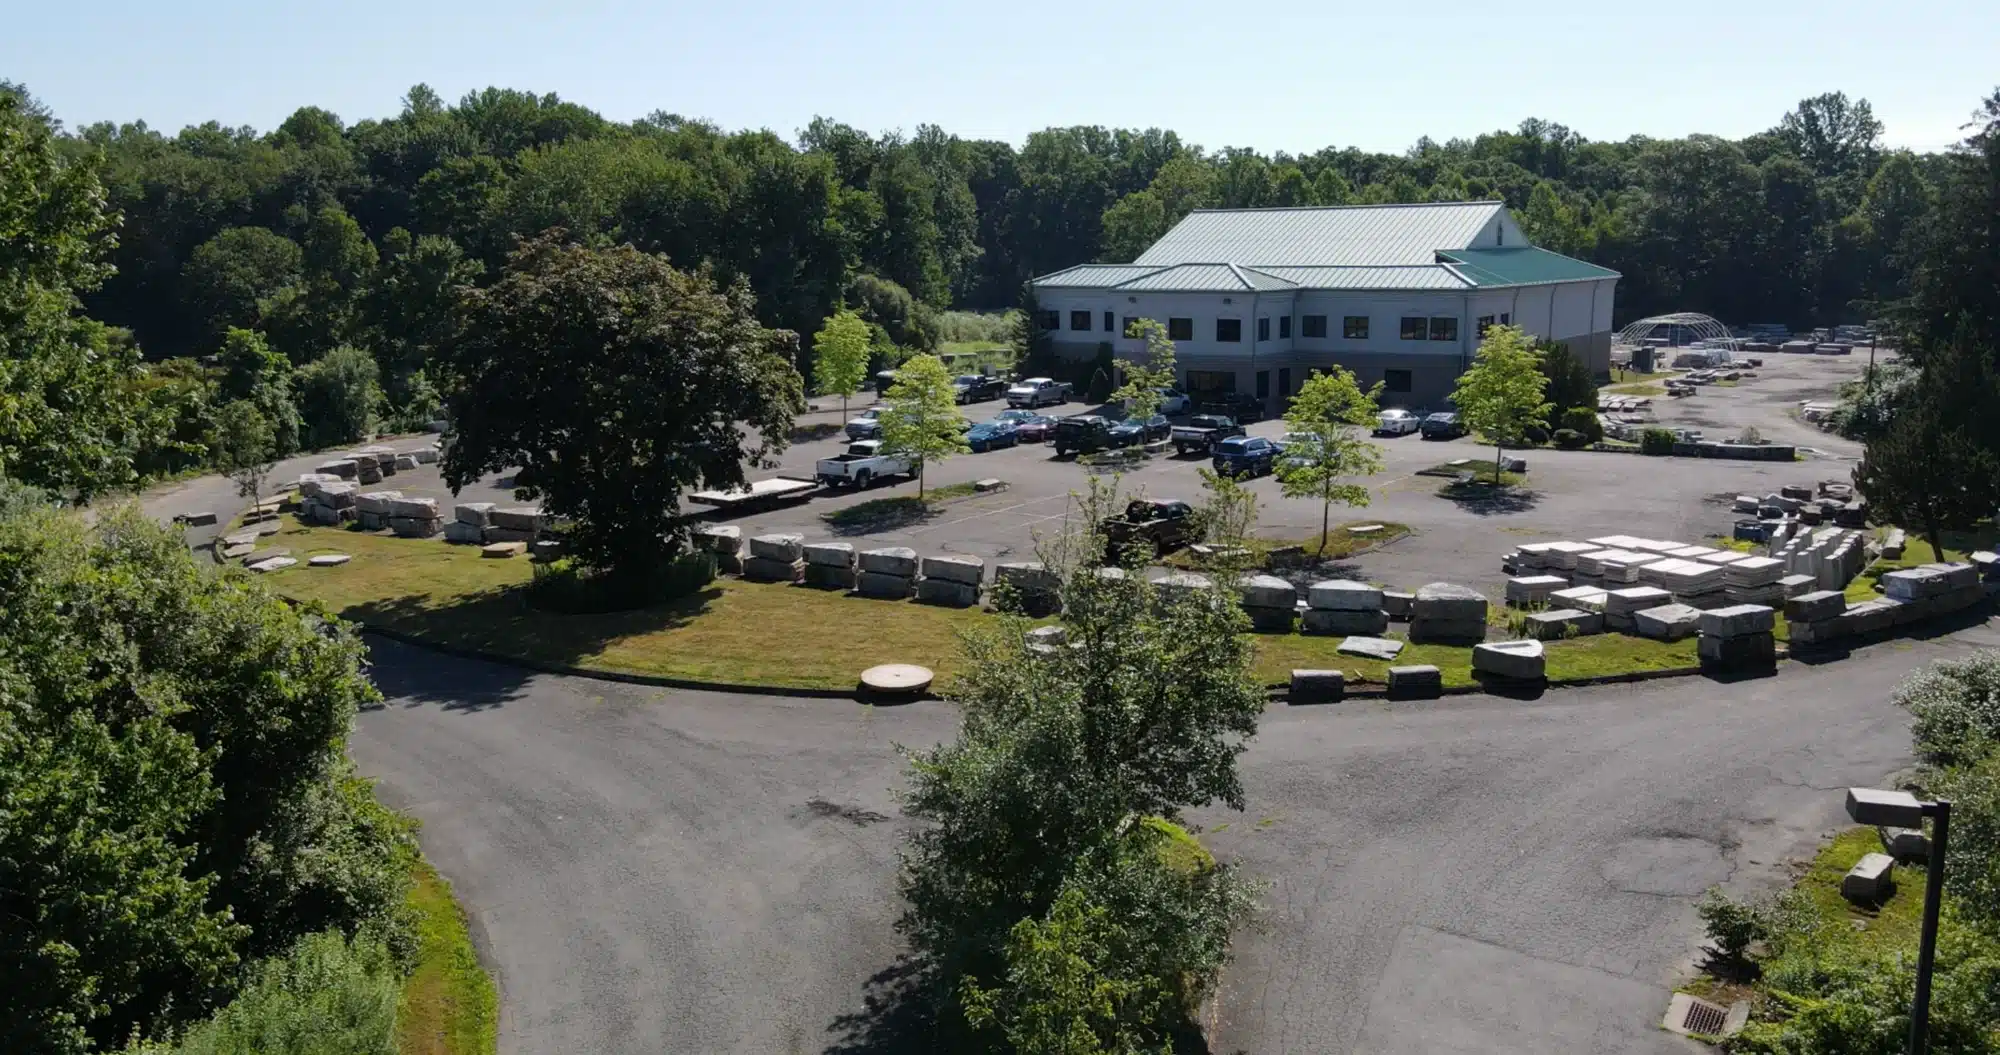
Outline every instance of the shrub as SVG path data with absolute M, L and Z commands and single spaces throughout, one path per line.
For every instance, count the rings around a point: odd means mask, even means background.
M 1910 676 L 1894 692 L 1892 701 L 1913 713 L 1913 744 L 1921 760 L 1940 767 L 1970 765 L 2000 748 L 2000 651 L 1983 651 L 1965 659 L 1940 661 Z
M 686 597 L 711 584 L 717 571 L 713 554 L 688 552 L 662 564 L 649 574 L 630 570 L 602 571 L 585 568 L 568 559 L 535 565 L 528 595 L 530 603 L 538 608 L 566 614 L 588 614 L 630 610 Z
M 1591 442 L 1585 435 L 1573 429 L 1567 428 L 1557 429 L 1554 435 L 1554 443 L 1559 447 L 1565 449 L 1577 449 L 1587 445 Z
M 1671 454 L 1676 441 L 1674 433 L 1670 430 L 1659 428 L 1648 428 L 1641 433 L 1640 449 L 1642 454 L 1658 456 Z
M 305 427 L 307 447 L 317 449 L 358 441 L 372 434 L 383 399 L 377 364 L 366 351 L 343 345 L 297 371 L 295 390 Z
M 146 1049 L 152 1055 L 393 1055 L 397 1050 L 394 1034 L 400 987 L 394 960 L 380 943 L 360 937 L 350 943 L 334 931 L 307 936 L 285 957 L 264 961 L 248 986 L 210 1020 L 195 1027 L 174 1047 Z
M 1712 956 L 1711 965 L 1739 973 L 1749 967 L 1747 952 L 1751 944 L 1766 937 L 1770 930 L 1767 914 L 1754 905 L 1732 899 L 1718 887 L 1710 887 L 1697 907 L 1711 945 Z
M 1602 423 L 1594 409 L 1578 406 L 1564 411 L 1560 420 L 1562 429 L 1573 431 L 1585 437 L 1586 442 L 1593 443 L 1601 441 L 1603 437 Z

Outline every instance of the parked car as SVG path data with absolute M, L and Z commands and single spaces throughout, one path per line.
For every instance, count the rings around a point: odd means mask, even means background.
M 1264 401 L 1248 393 L 1232 393 L 1218 394 L 1203 402 L 1200 409 L 1203 414 L 1227 416 L 1240 423 L 1246 424 L 1258 422 L 1265 418 Z
M 1182 455 L 1193 453 L 1209 454 L 1215 444 L 1227 438 L 1246 435 L 1243 427 L 1232 419 L 1225 416 L 1203 414 L 1192 417 L 1187 425 L 1174 427 L 1170 433 L 1177 452 Z
M 1012 422 L 990 421 L 972 425 L 966 435 L 967 442 L 972 451 L 976 452 L 1016 446 L 1019 440 L 1017 427 Z
M 1068 402 L 1071 397 L 1071 387 L 1069 383 L 1056 381 L 1046 377 L 1026 378 L 1006 390 L 1006 397 L 1009 407 L 1022 407 L 1031 409 L 1045 405 L 1058 405 Z
M 1052 433 L 1056 422 L 1055 418 L 1028 410 L 1018 409 L 1010 409 L 995 416 L 994 422 L 1010 422 L 1015 426 L 1018 442 L 1044 442 Z
M 1279 465 L 1302 466 L 1311 463 L 1305 454 L 1315 448 L 1320 441 L 1319 437 L 1310 433 L 1286 432 L 1278 442 L 1286 453 L 1278 460 Z
M 1111 424 L 1106 418 L 1096 415 L 1076 415 L 1059 419 L 1056 423 L 1052 440 L 1057 458 L 1072 452 L 1087 452 L 1101 450 L 1111 446 Z
M 1128 418 L 1110 428 L 1111 446 L 1124 447 L 1150 443 L 1170 438 L 1173 426 L 1164 414 L 1156 414 L 1147 419 Z
M 879 439 L 881 434 L 880 416 L 882 407 L 870 407 L 845 424 L 845 433 L 850 440 L 862 440 Z
M 1450 440 L 1467 434 L 1467 428 L 1457 413 L 1445 411 L 1433 413 L 1423 419 L 1420 427 L 1422 439 L 1437 439 Z
M 1373 431 L 1375 436 L 1399 436 L 1419 431 L 1422 421 L 1414 414 L 1407 410 L 1396 408 L 1380 411 L 1377 426 Z
M 1106 520 L 1101 526 L 1109 546 L 1114 552 L 1134 543 L 1150 543 L 1154 554 L 1160 554 L 1194 540 L 1195 520 L 1192 507 L 1184 501 L 1161 499 L 1135 499 L 1129 503 L 1123 515 Z
M 851 444 L 846 453 L 832 458 L 821 459 L 816 463 L 815 476 L 824 485 L 831 487 L 852 486 L 863 490 L 885 478 L 913 476 L 913 463 L 906 457 L 881 454 L 881 440 L 865 440 Z
M 1008 387 L 1006 382 L 1000 378 L 989 375 L 961 375 L 954 380 L 955 401 L 960 404 L 984 402 L 999 398 L 1005 394 Z
M 1285 449 L 1276 442 L 1264 437 L 1237 436 L 1223 440 L 1215 446 L 1211 465 L 1217 473 L 1230 476 L 1258 476 L 1271 472 Z
M 1186 394 L 1176 389 L 1168 389 L 1161 392 L 1160 413 L 1171 415 L 1185 414 L 1192 410 L 1192 402 Z

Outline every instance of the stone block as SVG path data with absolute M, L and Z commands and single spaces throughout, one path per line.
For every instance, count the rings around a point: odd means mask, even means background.
M 911 596 L 915 581 L 912 577 L 864 570 L 858 575 L 855 588 L 861 595 L 873 598 L 902 600 Z
M 330 567 L 342 565 L 350 562 L 352 558 L 350 554 L 330 553 L 310 556 L 307 562 L 310 567 Z
M 1547 603 L 1550 595 L 1554 590 L 1568 588 L 1568 580 L 1562 576 L 1539 575 L 1508 578 L 1505 589 L 1505 603 L 1510 606 L 1523 607 Z
M 1272 575 L 1253 575 L 1243 581 L 1240 588 L 1242 604 L 1246 608 L 1284 609 L 1289 612 L 1297 605 L 1297 588 L 1287 580 Z
M 1047 625 L 1030 630 L 1024 635 L 1027 646 L 1030 650 L 1043 649 L 1051 650 L 1066 644 L 1066 629 L 1059 625 Z
M 413 454 L 397 454 L 394 458 L 393 466 L 399 471 L 414 471 L 420 464 Z
M 1527 618 L 1526 631 L 1529 637 L 1538 640 L 1558 640 L 1573 636 L 1580 636 L 1604 632 L 1604 614 L 1576 609 L 1557 609 L 1549 611 L 1531 613 Z
M 543 512 L 537 507 L 523 507 L 501 508 L 496 507 L 489 512 L 490 524 L 497 527 L 531 532 L 538 531 L 543 527 Z
M 1414 601 L 1414 592 L 1384 589 L 1383 594 L 1383 610 L 1393 618 L 1407 620 L 1410 616 Z
M 490 514 L 495 507 L 495 503 L 487 502 L 456 503 L 453 514 L 454 518 L 457 522 L 483 527 L 491 525 Z M 735 528 L 727 528 L 731 532 L 740 530 Z M 698 531 L 698 536 L 702 533 Z
M 444 525 L 440 518 L 404 517 L 391 516 L 388 520 L 388 526 L 393 533 L 400 537 L 411 538 L 427 538 L 438 534 Z
M 1785 618 L 1791 623 L 1814 622 L 1835 618 L 1843 614 L 1846 608 L 1846 600 L 1841 592 L 1824 590 L 1804 594 L 1788 599 L 1784 605 Z
M 970 556 L 954 556 L 923 557 L 920 563 L 921 573 L 926 580 L 935 579 L 972 587 L 975 593 L 983 581 L 985 564 L 982 558 Z
M 1766 632 L 1747 634 L 1726 638 L 1703 635 L 1698 640 L 1698 657 L 1704 667 L 1725 670 L 1768 668 L 1775 663 L 1775 641 L 1772 634 Z
M 1471 645 L 1484 640 L 1487 626 L 1484 620 L 1445 620 L 1413 618 L 1409 630 L 1409 638 L 1413 643 Z
M 401 491 L 373 491 L 357 493 L 354 497 L 354 506 L 358 513 L 371 514 L 390 514 L 394 502 L 402 498 Z
M 1930 853 L 1930 843 L 1924 831 L 1915 828 L 1888 826 L 1878 826 L 1877 830 L 1886 854 L 1897 860 L 1927 860 Z
M 721 554 L 740 554 L 742 546 L 741 528 L 736 526 L 703 525 L 694 531 L 694 541 L 696 548 L 709 552 Z
M 1380 610 L 1368 611 L 1309 608 L 1303 613 L 1302 632 L 1312 634 L 1345 635 L 1359 634 L 1366 635 L 1379 635 L 1387 632 L 1389 621 L 1388 615 Z
M 1602 612 L 1608 606 L 1608 591 L 1600 587 L 1588 586 L 1580 586 L 1564 590 L 1555 591 L 1550 594 L 1548 604 L 1588 612 Z
M 1210 589 L 1214 583 L 1208 577 L 1197 573 L 1176 571 L 1152 580 L 1152 584 L 1162 599 L 1185 595 L 1196 591 Z
M 855 565 L 855 552 L 852 544 L 842 543 L 821 543 L 802 546 L 801 555 L 808 565 L 847 570 L 851 573 Z
M 378 469 L 360 465 L 357 469 L 355 479 L 358 484 L 369 485 L 380 483 L 385 475 Z
M 555 560 L 561 556 L 563 549 L 563 544 L 559 541 L 551 539 L 542 539 L 534 542 L 530 545 L 530 556 L 537 560 L 545 561 Z
M 1775 627 L 1775 610 L 1768 605 L 1736 605 L 1704 611 L 1700 618 L 1700 632 L 1703 637 L 1724 639 L 1759 634 L 1769 634 Z
M 275 555 L 252 561 L 246 565 L 250 571 L 258 573 L 266 573 L 280 570 L 297 565 L 298 561 L 294 558 L 284 555 Z
M 1308 606 L 1316 610 L 1373 612 L 1383 610 L 1385 601 L 1384 591 L 1365 583 L 1349 580 L 1329 580 L 1312 583 L 1307 590 Z
M 1391 660 L 1397 657 L 1404 647 L 1404 642 L 1398 640 L 1371 636 L 1357 635 L 1347 637 L 1335 648 L 1339 653 L 1384 660 Z
M 1290 633 L 1298 611 L 1296 606 L 1271 607 L 1244 605 L 1243 609 L 1251 623 L 1253 630 L 1262 633 Z
M 1391 666 L 1388 671 L 1388 694 L 1391 699 L 1425 699 L 1436 698 L 1442 695 L 1442 678 L 1440 669 L 1432 665 Z
M 1289 701 L 1294 704 L 1340 703 L 1344 696 L 1344 673 L 1339 670 L 1296 669 L 1291 671 Z
M 1779 585 L 1785 598 L 1793 598 L 1809 592 L 1814 592 L 1817 588 L 1817 580 L 1815 576 L 1802 574 L 1785 575 L 1779 579 Z
M 1848 624 L 1849 632 L 1853 634 L 1873 634 L 1885 631 L 1896 624 L 1901 603 L 1889 598 L 1880 598 L 1849 606 L 1840 618 Z
M 812 563 L 808 562 L 804 567 L 803 580 L 807 585 L 824 589 L 852 590 L 855 586 L 856 574 L 852 567 Z
M 356 519 L 362 529 L 366 531 L 378 531 L 387 527 L 389 519 L 388 514 L 366 512 L 356 509 L 355 513 Z
M 947 579 L 925 577 L 916 583 L 916 597 L 919 602 L 956 607 L 971 607 L 977 605 L 980 599 L 980 586 Z
M 537 532 L 519 530 L 496 526 L 490 526 L 482 530 L 483 539 L 487 542 L 533 542 L 537 536 Z
M 340 509 L 349 509 L 353 507 L 356 494 L 360 491 L 356 484 L 344 481 L 323 484 L 317 497 L 321 503 Z
M 742 577 L 750 580 L 766 582 L 796 582 L 802 577 L 804 565 L 803 560 L 791 561 L 753 556 L 744 562 Z
M 1604 612 L 1607 617 L 1618 616 L 1628 617 L 1639 611 L 1672 603 L 1671 594 L 1665 589 L 1648 586 L 1640 586 L 1608 591 L 1605 601 Z
M 1540 681 L 1545 679 L 1544 647 L 1541 641 L 1532 639 L 1479 644 L 1474 647 L 1472 653 L 1472 666 L 1475 671 L 1501 678 L 1518 681 Z
M 501 559 L 507 559 L 526 553 L 526 542 L 496 542 L 482 545 L 481 554 L 482 558 Z
M 798 534 L 778 533 L 753 537 L 749 541 L 749 553 L 751 558 L 790 564 L 803 559 L 803 536 Z
M 1783 497 L 1802 502 L 1811 500 L 1815 497 L 1813 485 L 1785 485 L 1780 488 L 1779 494 Z
M 1870 853 L 1863 856 L 1841 880 L 1841 895 L 1852 903 L 1867 905 L 1878 904 L 1888 898 L 1895 888 L 1894 877 L 1895 861 L 1888 854 Z
M 343 480 L 352 480 L 357 476 L 358 466 L 354 459 L 336 459 L 321 463 L 313 470 L 319 474 L 336 476 Z
M 1465 586 L 1439 582 L 1425 585 L 1416 591 L 1412 611 L 1412 621 L 1464 622 L 1476 620 L 1483 623 L 1487 614 L 1487 601 L 1480 593 Z
M 420 464 L 430 464 L 435 463 L 439 460 L 440 452 L 436 446 L 426 446 L 406 453 Z
M 436 500 L 429 498 L 407 498 L 399 496 L 391 502 L 389 513 L 393 517 L 435 520 L 440 516 Z
M 862 572 L 913 579 L 918 573 L 919 563 L 915 550 L 904 547 L 888 547 L 861 551 L 858 555 L 858 565 Z
M 2000 581 L 2000 554 L 1988 551 L 1981 551 L 1971 554 L 1969 560 L 1978 571 L 1980 578 L 1983 582 L 1991 582 Z

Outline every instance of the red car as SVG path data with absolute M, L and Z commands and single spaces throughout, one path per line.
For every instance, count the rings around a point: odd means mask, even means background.
M 1054 434 L 1055 418 L 1028 410 L 1011 409 L 1001 413 L 992 420 L 999 422 L 1008 422 L 1015 426 L 1017 439 L 1021 442 L 1045 442 Z

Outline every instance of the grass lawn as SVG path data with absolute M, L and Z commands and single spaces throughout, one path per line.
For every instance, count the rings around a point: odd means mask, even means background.
M 912 495 L 874 499 L 822 514 L 821 519 L 831 526 L 852 530 L 884 530 L 908 525 L 922 520 L 956 501 L 970 497 L 976 493 L 974 484 L 967 482 L 928 488 L 922 498 Z
M 494 983 L 479 963 L 462 914 L 448 884 L 428 864 L 418 863 L 409 901 L 418 921 L 419 948 L 416 968 L 405 981 L 397 1018 L 397 1045 L 400 1055 L 488 1055 L 495 1050 L 497 1037 L 497 995 Z
M 1354 521 L 1331 527 L 1322 537 L 1306 536 L 1299 538 L 1250 538 L 1244 545 L 1251 553 L 1256 568 L 1267 568 L 1272 551 L 1294 546 L 1301 547 L 1308 558 L 1335 560 L 1347 558 L 1408 534 L 1411 530 L 1404 524 L 1380 521 Z M 1168 555 L 1161 563 L 1184 570 L 1196 570 L 1197 566 L 1191 550 L 1183 549 Z M 1377 525 L 1381 530 L 1363 534 L 1353 534 L 1350 528 Z
M 964 372 L 976 368 L 982 372 L 993 372 L 996 368 L 1008 364 L 1012 355 L 1011 347 L 1003 341 L 949 341 L 941 344 L 938 350 L 940 357 L 945 358 L 953 371 Z
M 979 610 L 879 601 L 801 587 L 721 579 L 694 597 L 644 610 L 592 615 L 557 615 L 529 608 L 522 594 L 532 566 L 522 559 L 482 559 L 475 548 L 326 527 L 289 526 L 271 541 L 300 557 L 319 552 L 348 552 L 354 561 L 327 569 L 302 564 L 269 575 L 275 589 L 292 597 L 322 601 L 346 618 L 454 646 L 581 668 L 738 684 L 839 690 L 853 687 L 861 670 L 881 662 L 916 662 L 932 667 L 947 681 L 959 660 L 958 634 L 992 618 Z M 1619 635 L 1601 635 L 1548 643 L 1548 673 L 1556 679 L 1692 666 L 1695 641 L 1666 643 Z M 1285 684 L 1292 668 L 1339 668 L 1357 682 L 1383 682 L 1389 664 L 1335 653 L 1340 638 L 1293 634 L 1255 635 L 1255 673 L 1266 684 Z M 1436 664 L 1450 685 L 1471 685 L 1471 648 L 1412 644 L 1396 662 Z
M 1603 394 L 1648 397 L 1659 397 L 1667 395 L 1664 385 L 1645 382 L 1610 385 L 1600 388 L 1599 392 Z
M 1611 385 L 1599 386 L 1602 391 L 1614 385 L 1622 385 L 1655 381 L 1678 376 L 1682 371 L 1671 370 L 1648 372 L 1639 372 L 1614 368 Z

